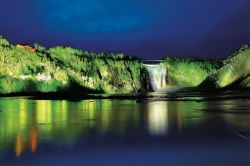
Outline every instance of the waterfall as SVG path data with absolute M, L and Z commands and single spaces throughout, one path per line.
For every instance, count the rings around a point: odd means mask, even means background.
M 157 91 L 158 90 L 166 87 L 166 77 L 167 71 L 166 67 L 160 64 L 148 65 L 147 63 L 145 66 L 148 72 L 149 76 L 149 80 L 151 87 L 153 91 Z

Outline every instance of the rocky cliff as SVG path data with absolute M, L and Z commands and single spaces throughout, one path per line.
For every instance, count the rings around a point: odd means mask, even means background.
M 72 93 L 125 93 L 136 92 L 144 89 L 145 74 L 144 73 L 143 63 L 138 59 L 120 54 L 113 54 L 95 53 L 76 49 L 69 47 L 59 47 L 59 46 L 48 49 L 35 43 L 34 47 L 19 45 L 16 46 L 11 44 L 5 39 L 1 37 L 0 40 L 0 94 L 20 93 L 53 92 L 68 91 Z
M 207 77 L 199 86 L 199 87 L 204 88 L 214 89 L 229 88 L 249 88 L 250 86 L 250 47 L 248 46 L 244 46 L 239 50 L 237 51 L 228 58 L 223 61 L 223 65 L 224 66 L 219 69 L 213 74 Z

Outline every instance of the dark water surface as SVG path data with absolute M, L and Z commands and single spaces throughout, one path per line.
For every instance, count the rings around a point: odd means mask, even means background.
M 250 165 L 250 100 L 246 98 L 238 98 L 234 99 L 223 97 L 219 99 L 212 97 L 208 101 L 203 95 L 190 95 L 175 98 L 182 100 L 170 100 L 161 95 L 157 94 L 149 99 L 135 100 L 119 100 L 103 99 L 72 101 L 60 100 L 38 100 L 21 97 L 0 98 L 0 165 L 87 165 L 151 165 L 153 166 L 164 165 Z

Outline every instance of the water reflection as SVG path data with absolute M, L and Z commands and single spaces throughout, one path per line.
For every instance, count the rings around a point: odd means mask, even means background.
M 30 152 L 35 153 L 39 147 L 39 143 L 48 141 L 53 142 L 62 143 L 66 145 L 70 145 L 75 144 L 76 141 L 82 137 L 87 137 L 92 134 L 103 135 L 111 133 L 119 135 L 125 135 L 127 127 L 132 126 L 135 128 L 139 125 L 138 121 L 140 120 L 140 113 L 138 110 L 139 106 L 133 101 L 115 102 L 108 100 L 100 100 L 92 101 L 86 100 L 79 102 L 58 101 L 42 100 L 31 100 L 19 98 L 11 99 L 6 98 L 0 100 L 0 107 L 1 111 L 0 122 L 0 152 L 8 149 L 14 145 L 15 147 L 15 153 L 17 157 L 21 156 L 24 152 L 24 151 L 29 149 Z
M 179 110 L 178 113 L 177 119 L 178 123 L 178 127 L 179 135 L 181 135 L 182 129 L 182 114 Z
M 16 139 L 15 152 L 17 157 L 18 157 L 23 153 L 24 149 L 24 142 L 23 137 L 21 133 L 18 133 Z
M 250 122 L 250 118 L 249 114 L 216 114 L 204 111 L 208 109 L 228 111 L 246 110 L 249 109 L 249 103 L 244 101 L 233 101 L 199 102 L 191 101 L 187 102 L 181 101 L 142 101 L 141 103 L 131 100 L 85 100 L 76 102 L 43 100 L 30 100 L 23 98 L 2 98 L 0 101 L 0 152 L 5 152 L 11 149 L 17 158 L 26 153 L 36 153 L 40 146 L 46 146 L 42 143 L 50 143 L 55 148 L 70 147 L 74 147 L 80 143 L 94 144 L 118 141 L 122 144 L 127 140 L 138 140 L 142 142 L 151 139 L 151 137 L 164 137 L 164 139 L 191 138 L 203 139 L 206 137 L 218 137 L 216 131 L 222 135 L 231 131 L 233 135 L 238 130 L 249 130 Z
M 250 111 L 249 106 L 250 104 L 248 100 L 226 100 L 224 101 L 220 101 L 216 102 L 216 105 L 211 102 L 208 102 L 206 110 L 209 112 L 211 112 L 210 114 L 215 112 L 219 112 L 220 114 L 216 116 L 220 116 L 226 123 L 229 127 L 233 127 L 237 129 L 246 129 L 250 128 Z
M 167 101 L 165 102 L 152 102 L 148 103 L 148 129 L 150 134 L 153 135 L 164 135 L 167 133 L 169 120 L 168 119 L 168 105 Z
M 36 153 L 35 152 L 37 148 L 38 140 L 38 134 L 36 128 L 32 128 L 30 134 L 30 148 L 32 153 Z

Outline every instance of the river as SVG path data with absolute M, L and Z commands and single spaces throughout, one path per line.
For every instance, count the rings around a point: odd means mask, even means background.
M 216 100 L 205 100 L 208 98 L 201 95 L 191 95 L 179 97 L 173 96 L 171 100 L 163 95 L 153 94 L 153 97 L 139 100 L 128 100 L 102 99 L 71 101 L 63 100 L 42 100 L 26 97 L 6 97 L 0 98 L 0 165 L 87 165 L 158 165 L 250 165 L 250 103 L 248 98 L 218 98 L 214 97 L 210 98 Z

